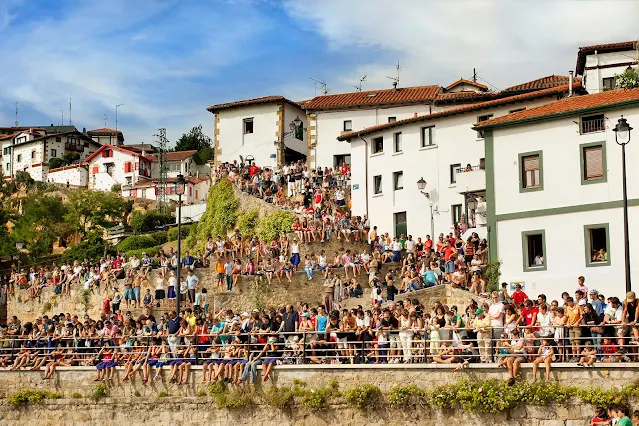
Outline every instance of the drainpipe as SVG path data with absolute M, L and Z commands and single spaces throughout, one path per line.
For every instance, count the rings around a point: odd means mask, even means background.
M 368 180 L 369 180 L 368 175 L 369 175 L 368 168 L 368 142 L 360 136 L 358 135 L 359 138 L 364 142 L 365 146 L 365 195 L 366 201 L 365 205 L 366 209 L 366 214 L 369 218 L 369 206 L 368 187 L 369 189 Z
M 569 71 L 569 91 L 568 96 L 571 97 L 572 97 L 573 93 L 573 83 L 574 79 L 573 74 L 573 70 Z

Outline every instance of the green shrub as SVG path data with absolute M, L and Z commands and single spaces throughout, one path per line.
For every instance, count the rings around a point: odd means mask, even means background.
M 207 387 L 210 396 L 215 397 L 226 392 L 226 386 L 224 382 L 219 381 L 211 384 Z
M 258 219 L 259 219 L 257 210 L 252 210 L 239 216 L 237 223 L 237 227 L 244 238 L 252 238 L 255 234 L 256 228 L 258 224 Z
M 84 239 L 79 243 L 72 246 L 62 253 L 62 260 L 65 262 L 71 262 L 74 260 L 82 260 L 86 258 L 94 262 L 99 261 L 105 254 L 116 254 L 116 250 L 110 245 L 106 243 L 99 236 L 91 235 Z
M 270 406 L 277 408 L 282 409 L 290 407 L 294 400 L 294 393 L 292 388 L 279 387 L 273 386 L 268 391 L 261 393 L 261 398 L 264 403 Z
M 337 386 L 330 386 L 322 388 L 306 390 L 302 390 L 298 387 L 296 387 L 301 395 L 301 405 L 314 410 L 321 411 L 328 409 L 330 398 L 339 396 L 339 392 L 337 392 Z
M 628 388 L 624 388 L 624 390 L 620 390 L 615 388 L 609 390 L 598 388 L 585 388 L 577 390 L 577 395 L 582 401 L 582 402 L 590 404 L 596 407 L 608 407 L 612 405 L 621 404 L 627 405 L 628 401 Z
M 133 211 L 129 219 L 129 224 L 136 234 L 145 232 L 154 231 L 159 227 L 169 224 L 174 223 L 175 221 L 172 215 L 168 214 L 165 215 L 155 211 L 142 212 L 138 211 Z
M 293 385 L 302 387 L 306 387 L 308 382 L 295 378 L 293 380 Z
M 169 396 L 168 392 L 162 391 L 158 393 L 158 398 L 164 398 Z
M 151 257 L 153 256 L 161 250 L 161 246 L 154 246 L 156 247 L 151 247 L 143 249 L 133 250 L 127 251 L 126 254 L 128 258 L 135 254 L 137 258 L 142 258 L 143 254 L 144 253 L 145 253 Z
M 376 408 L 381 398 L 381 391 L 377 386 L 370 384 L 365 384 L 346 389 L 341 393 L 348 404 L 359 409 Z
M 426 393 L 425 391 L 412 384 L 408 385 L 402 385 L 394 386 L 386 395 L 388 403 L 392 408 L 403 409 L 417 406 L 418 404 L 422 403 Z
M 95 401 L 97 401 L 108 396 L 108 388 L 106 384 L 104 383 L 99 383 L 94 389 L 91 395 L 91 399 Z
M 283 233 L 287 233 L 292 231 L 292 225 L 295 221 L 295 215 L 289 211 L 281 210 L 276 210 L 263 218 L 258 223 L 256 232 L 260 239 L 270 241 Z
M 66 165 L 65 161 L 61 158 L 53 157 L 48 160 L 48 162 L 49 170 L 56 169 L 62 167 Z
M 150 235 L 150 237 L 154 239 L 155 243 L 154 245 L 156 246 L 158 245 L 162 245 L 168 242 L 168 232 L 166 231 L 159 231 L 161 232 L 156 232 Z
M 197 397 L 204 397 L 208 394 L 205 391 L 201 390 L 200 390 L 195 393 L 196 398 Z
M 9 396 L 7 400 L 10 405 L 14 406 L 25 405 L 31 403 L 38 403 L 45 399 L 57 399 L 62 398 L 62 395 L 58 393 L 46 390 L 34 389 L 23 389 L 23 390 L 13 393 Z
M 222 179 L 211 188 L 207 197 L 207 206 L 206 210 L 195 227 L 186 240 L 186 247 L 192 250 L 203 249 L 206 242 L 209 236 L 226 235 L 228 230 L 232 230 L 237 221 L 239 204 L 239 201 L 234 193 L 232 185 L 227 179 Z
M 73 392 L 71 396 L 72 398 L 77 399 L 82 398 L 82 394 L 81 394 L 78 392 Z
M 132 250 L 136 250 L 140 249 L 153 247 L 157 245 L 155 238 L 151 236 L 143 235 L 138 236 L 134 235 L 124 239 L 116 246 L 119 251 L 127 252 Z
M 176 241 L 178 236 L 178 228 L 177 226 L 172 228 L 168 231 L 168 241 Z M 181 237 L 183 240 L 189 236 L 192 225 L 183 225 L 179 228 L 181 228 L 180 233 L 181 231 Z
M 487 288 L 489 292 L 498 291 L 500 287 L 500 283 L 501 271 L 500 269 L 501 265 L 501 261 L 497 260 L 493 260 L 488 262 L 484 269 L 483 273 L 486 279 L 487 284 Z
M 111 192 L 117 193 L 121 193 L 121 184 L 113 184 L 110 189 Z

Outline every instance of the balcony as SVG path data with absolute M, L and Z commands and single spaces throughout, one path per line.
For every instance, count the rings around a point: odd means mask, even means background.
M 477 166 L 473 166 L 469 169 L 465 167 L 457 169 L 456 180 L 456 189 L 458 193 L 473 193 L 485 191 L 486 185 L 485 169 L 478 165 Z
M 605 131 L 605 119 L 603 115 L 599 115 L 595 116 L 583 117 L 580 124 L 580 133 L 583 134 Z

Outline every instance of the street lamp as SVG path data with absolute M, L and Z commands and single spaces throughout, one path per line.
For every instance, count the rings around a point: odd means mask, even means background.
M 177 284 L 176 291 L 177 295 L 176 300 L 176 318 L 179 318 L 180 310 L 180 292 L 179 290 L 181 274 L 181 198 L 185 191 L 186 180 L 182 174 L 179 174 L 176 178 L 174 184 L 174 190 L 178 197 L 178 216 L 177 220 L 178 224 L 177 256 Z
M 274 143 L 278 148 L 279 153 L 278 164 L 279 167 L 283 167 L 285 158 L 285 148 L 284 137 L 294 133 L 299 129 L 302 124 L 302 120 L 297 115 L 296 118 L 289 123 L 289 132 L 284 132 L 282 136 L 279 140 L 274 142 Z
M 20 253 L 22 249 L 23 249 L 25 244 L 23 240 L 19 239 L 17 239 L 15 243 L 15 245 L 17 252 L 15 256 L 17 261 L 17 274 L 20 274 Z
M 630 257 L 629 244 L 628 215 L 627 185 L 626 180 L 626 160 L 625 147 L 630 141 L 630 131 L 633 129 L 629 125 L 626 119 L 621 116 L 614 128 L 616 143 L 622 147 L 622 180 L 623 202 L 624 224 L 624 237 L 625 259 L 625 270 L 626 292 L 631 292 L 631 287 Z
M 427 182 L 421 177 L 417 182 L 417 187 L 421 194 L 423 194 L 428 200 L 429 198 L 430 214 L 430 222 L 431 233 L 430 231 L 431 238 L 435 238 L 434 231 L 434 222 L 433 209 L 433 205 L 430 194 L 424 190 L 426 187 Z

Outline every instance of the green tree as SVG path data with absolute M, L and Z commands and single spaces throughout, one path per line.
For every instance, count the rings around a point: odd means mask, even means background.
M 203 161 L 207 161 L 213 159 L 213 150 L 211 138 L 205 135 L 202 130 L 202 124 L 192 128 L 188 133 L 184 133 L 176 143 L 174 151 L 182 151 L 197 150 Z
M 61 158 L 53 157 L 54 158 L 50 158 L 48 162 L 49 166 L 49 169 L 56 169 L 62 167 L 66 165 L 65 161 Z
M 622 73 L 615 76 L 615 88 L 619 88 L 630 89 L 639 87 L 639 72 L 636 68 L 629 67 Z
M 34 180 L 28 172 L 22 171 L 17 171 L 15 175 L 14 182 L 17 184 L 23 184 L 30 188 L 34 186 L 35 185 L 35 181 Z
M 8 233 L 6 226 L 6 224 L 10 218 L 10 213 L 0 206 L 0 256 L 7 256 L 15 253 L 15 242 L 11 234 Z
M 16 238 L 20 238 L 26 242 L 26 247 L 29 251 L 32 257 L 37 257 L 49 253 L 53 244 L 60 238 L 68 234 L 72 229 L 66 222 L 60 219 L 67 215 L 68 211 L 68 206 L 62 202 L 61 197 L 55 197 L 44 194 L 37 193 L 28 197 L 23 200 L 23 213 L 16 222 L 13 230 L 13 234 Z
M 103 229 L 124 221 L 124 217 L 128 207 L 127 204 L 119 195 L 109 192 L 96 191 L 84 189 L 79 189 L 69 193 L 68 210 L 64 216 L 64 220 L 69 224 L 72 229 L 78 232 L 84 237 L 91 231 Z

